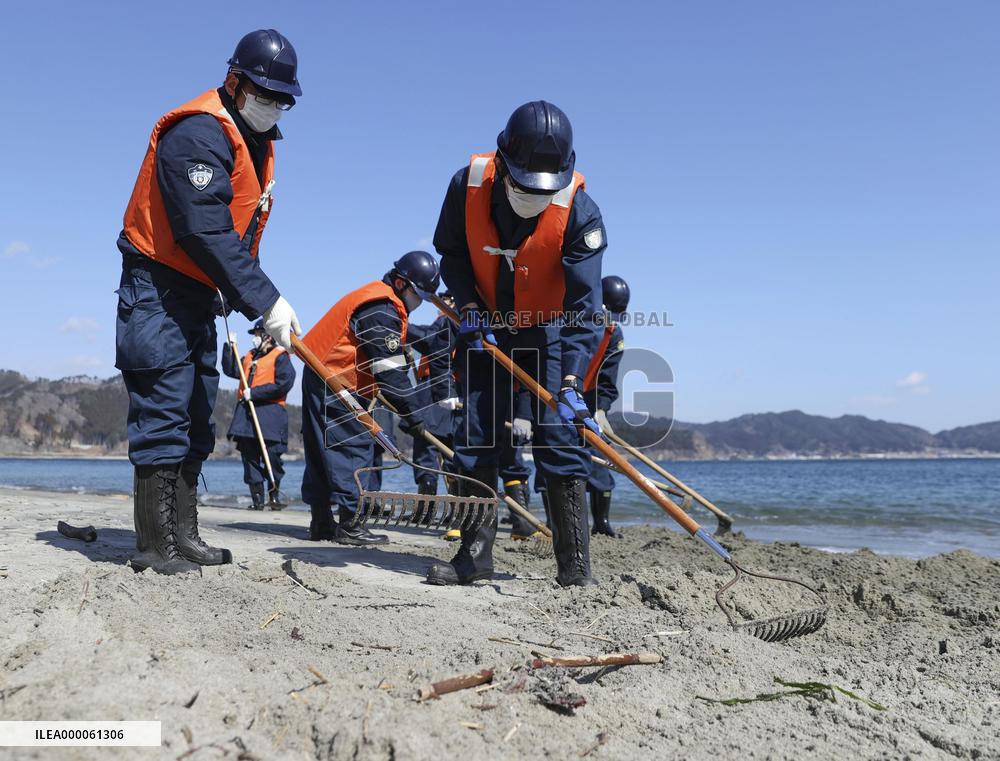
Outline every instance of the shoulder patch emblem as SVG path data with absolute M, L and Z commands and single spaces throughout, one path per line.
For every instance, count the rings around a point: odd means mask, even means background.
M 620 340 L 617 344 L 617 350 L 620 351 L 624 349 L 625 345 L 625 344 L 624 340 Z
M 187 174 L 191 183 L 198 191 L 202 191 L 209 185 L 213 178 L 214 174 L 214 170 L 206 165 L 199 163 L 189 168 Z
M 393 335 L 389 335 L 391 336 L 386 336 L 385 341 L 386 348 L 390 351 L 394 351 L 398 350 L 400 345 L 400 341 L 399 336 Z
M 584 242 L 590 249 L 595 250 L 601 246 L 603 242 L 603 231 L 601 227 L 599 227 L 587 232 L 584 236 Z

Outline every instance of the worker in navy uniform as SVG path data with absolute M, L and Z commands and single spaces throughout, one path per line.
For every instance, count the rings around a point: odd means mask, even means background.
M 596 421 L 605 433 L 613 431 L 606 415 L 619 396 L 618 381 L 620 364 L 624 347 L 624 338 L 619 322 L 621 314 L 627 310 L 630 294 L 628 284 L 619 276 L 607 276 L 602 279 L 602 288 L 605 317 L 600 344 L 584 377 L 584 397 Z M 609 516 L 615 482 L 610 470 L 592 462 L 588 488 L 593 524 L 592 533 L 610 536 L 618 536 L 609 522 Z
M 404 352 L 409 315 L 440 282 L 435 257 L 420 250 L 403 255 L 385 276 L 342 297 L 302 339 L 328 370 L 353 392 L 358 403 L 367 410 L 380 391 L 400 415 L 400 428 L 416 439 L 423 427 L 422 411 L 417 403 Z M 376 444 L 368 432 L 314 372 L 307 370 L 303 377 L 302 426 L 305 468 L 302 486 L 302 499 L 311 509 L 310 540 L 328 540 L 357 547 L 387 543 L 388 537 L 371 533 L 364 525 L 353 525 L 360 497 L 353 473 L 373 464 Z
M 477 154 L 451 178 L 433 240 L 441 258 L 442 278 L 454 295 L 461 312 L 459 367 L 466 386 L 456 434 L 456 459 L 462 471 L 491 486 L 496 486 L 505 423 L 513 412 L 512 379 L 482 349 L 483 341 L 495 342 L 559 400 L 559 413 L 540 405 L 536 411 L 533 449 L 536 467 L 545 476 L 552 512 L 558 583 L 564 586 L 595 584 L 590 568 L 586 484 L 590 466 L 577 424 L 598 430 L 583 400 L 581 380 L 599 339 L 594 317 L 600 312 L 601 259 L 607 243 L 600 211 L 583 189 L 584 177 L 575 171 L 572 128 L 566 115 L 550 102 L 536 101 L 517 108 L 498 137 L 496 153 Z M 497 525 L 495 520 L 484 522 L 477 530 L 463 531 L 460 549 L 450 563 L 437 563 L 427 571 L 430 584 L 465 584 L 494 575 L 492 551 Z
M 453 374 L 453 353 L 456 331 L 452 323 L 443 313 L 439 313 L 434 322 L 428 325 L 409 324 L 408 329 L 407 347 L 418 352 L 421 356 L 415 367 L 417 406 L 424 410 L 424 420 L 427 430 L 438 438 L 447 446 L 451 447 L 455 412 L 459 405 Z M 421 436 L 413 439 L 413 461 L 415 465 L 437 469 L 445 469 L 438 450 Z M 412 470 L 418 494 L 434 495 L 438 493 L 438 476 L 416 467 Z M 453 305 L 450 293 L 444 291 L 439 297 L 448 304 Z
M 288 353 L 264 331 L 263 321 L 259 321 L 249 331 L 255 346 L 242 358 L 243 369 L 250 387 L 248 392 L 241 383 L 237 393 L 237 402 L 227 437 L 233 441 L 242 458 L 245 482 L 251 492 L 251 510 L 263 510 L 267 501 L 273 511 L 284 507 L 279 498 L 280 483 L 284 475 L 282 456 L 287 450 L 288 418 L 285 406 L 287 395 L 293 387 L 296 374 Z M 232 349 L 233 336 L 223 347 L 222 370 L 228 377 L 240 379 L 238 360 Z M 266 465 L 254 426 L 247 400 L 252 400 L 274 479 L 274 485 L 270 484 Z
M 117 310 L 116 361 L 129 395 L 127 426 L 130 459 L 135 467 L 134 512 L 138 550 L 131 562 L 136 571 L 149 567 L 164 574 L 198 571 L 200 565 L 231 563 L 230 551 L 207 546 L 199 536 L 197 520 L 197 482 L 203 463 L 213 450 L 216 436 L 211 419 L 218 388 L 216 317 L 222 307 L 217 288 L 226 306 L 253 320 L 263 316 L 265 329 L 283 348 L 290 349 L 290 333 L 299 329 L 295 312 L 262 269 L 256 255 L 270 210 L 274 171 L 274 144 L 281 136 L 275 124 L 301 93 L 297 77 L 297 56 L 290 42 L 275 30 L 259 30 L 242 37 L 233 55 L 223 84 L 166 113 L 154 126 L 118 239 L 123 262 Z

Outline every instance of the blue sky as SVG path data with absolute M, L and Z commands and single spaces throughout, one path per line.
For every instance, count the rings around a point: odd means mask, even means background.
M 42 376 L 113 373 L 115 294 L 120 267 L 115 241 L 151 126 L 163 112 L 221 81 L 232 46 L 250 28 L 276 26 L 297 45 L 304 96 L 281 124 L 287 139 L 279 146 L 275 209 L 261 250 L 265 268 L 308 325 L 344 293 L 380 275 L 399 253 L 429 244 L 447 181 L 473 150 L 490 150 L 510 110 L 528 99 L 545 98 L 563 107 L 575 126 L 578 165 L 603 212 L 609 240 L 604 271 L 630 280 L 635 310 L 667 311 L 674 327 L 630 330 L 627 341 L 663 352 L 674 369 L 677 418 L 696 422 L 794 408 L 825 415 L 856 413 L 938 429 L 1000 418 L 1000 322 L 997 311 L 1000 276 L 1000 5 L 987 2 L 901 2 L 508 3 L 193 3 L 16 4 L 5 9 L 2 203 L 0 207 L 0 297 L 6 328 L 0 366 Z

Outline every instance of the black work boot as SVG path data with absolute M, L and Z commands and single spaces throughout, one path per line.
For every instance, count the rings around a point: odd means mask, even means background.
M 198 522 L 197 489 L 201 466 L 184 464 L 181 469 L 178 485 L 177 520 L 177 540 L 178 548 L 182 556 L 191 561 L 200 565 L 218 565 L 232 563 L 232 553 L 227 549 L 211 547 L 200 538 Z
M 547 479 L 548 502 L 551 513 L 554 548 L 557 564 L 557 582 L 562 586 L 590 586 L 598 583 L 591 575 L 589 553 L 589 532 L 586 501 L 586 483 L 585 479 L 553 477 Z
M 269 493 L 269 499 L 267 505 L 271 511 L 280 511 L 287 507 L 286 503 L 281 501 L 280 486 L 281 481 L 278 478 Z
M 540 493 L 546 518 L 546 525 L 551 531 L 554 527 L 553 526 L 550 509 L 547 489 L 542 489 Z
M 156 573 L 168 575 L 200 571 L 200 566 L 184 558 L 180 553 L 177 543 L 177 513 L 179 466 L 175 464 L 166 466 L 137 466 L 135 470 L 134 491 L 134 517 L 137 553 L 130 559 L 134 571 L 141 572 L 150 567 Z
M 427 583 L 435 585 L 446 585 L 469 584 L 478 580 L 493 578 L 493 561 L 492 552 L 497 530 L 497 516 L 495 512 L 477 525 L 473 519 L 466 519 L 461 528 L 461 544 L 454 558 L 448 563 L 434 563 L 427 572 Z M 493 467 L 474 468 L 469 475 L 495 489 L 497 481 L 497 469 Z M 490 496 L 485 490 L 481 490 L 465 481 L 460 481 L 461 496 Z
M 353 546 L 369 546 L 385 544 L 389 542 L 388 536 L 384 534 L 374 534 L 363 524 L 353 524 L 354 514 L 342 508 L 339 512 L 339 522 L 335 529 L 333 540 L 335 543 Z
M 247 508 L 248 510 L 259 511 L 264 510 L 265 498 L 265 484 L 261 482 L 262 483 L 253 483 L 249 485 L 249 488 L 252 501 L 251 505 Z
M 331 507 L 327 504 L 323 505 L 310 505 L 311 519 L 308 539 L 311 541 L 333 541 L 336 527 L 332 514 Z
M 609 515 L 612 495 L 611 491 L 602 491 L 594 489 L 588 489 L 591 511 L 593 519 L 592 535 L 600 534 L 618 538 L 622 535 L 616 533 L 609 522 Z
M 511 540 L 525 540 L 532 536 L 536 530 L 527 520 L 508 506 L 511 527 Z M 512 481 L 505 484 L 504 489 L 505 495 L 510 497 L 525 509 L 529 503 L 529 492 L 528 485 L 521 481 Z

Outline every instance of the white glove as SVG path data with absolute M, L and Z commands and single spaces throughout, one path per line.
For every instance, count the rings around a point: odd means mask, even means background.
M 614 431 L 608 420 L 606 412 L 602 409 L 598 409 L 594 416 L 594 420 L 599 426 L 602 432 L 606 435 L 613 435 Z
M 531 421 L 523 418 L 515 418 L 512 422 L 512 430 L 514 442 L 520 446 L 531 442 L 533 437 L 533 430 Z
M 228 334 L 228 339 L 230 344 L 235 344 L 237 339 L 235 332 L 230 331 Z
M 452 411 L 459 409 L 462 405 L 459 399 L 454 397 L 441 400 L 437 402 L 439 406 L 447 410 Z
M 281 346 L 288 351 L 292 352 L 291 333 L 301 334 L 301 328 L 295 312 L 289 303 L 280 295 L 278 299 L 264 314 L 264 330 Z

